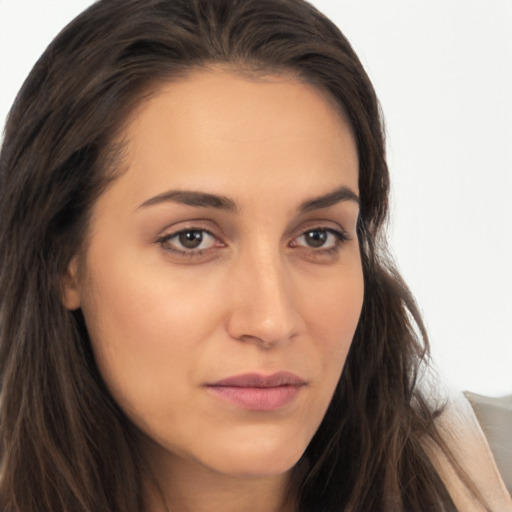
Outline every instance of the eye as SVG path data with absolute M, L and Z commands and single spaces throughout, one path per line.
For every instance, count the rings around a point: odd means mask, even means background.
M 342 232 L 327 228 L 316 228 L 305 231 L 300 236 L 293 240 L 291 245 L 294 247 L 304 247 L 312 249 L 327 250 L 336 250 L 342 243 L 349 238 Z
M 213 247 L 219 242 L 209 231 L 202 229 L 185 229 L 162 238 L 157 241 L 165 248 L 174 251 L 184 253 L 191 253 L 203 251 Z

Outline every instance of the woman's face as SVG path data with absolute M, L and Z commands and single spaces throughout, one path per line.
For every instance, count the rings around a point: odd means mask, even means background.
M 360 314 L 363 297 L 363 281 L 356 227 L 358 215 L 358 159 L 353 135 L 347 122 L 317 90 L 286 75 L 254 80 L 220 69 L 193 72 L 188 78 L 164 86 L 133 115 L 126 126 L 125 169 L 98 199 L 92 211 L 89 245 L 77 279 L 72 274 L 65 284 L 65 304 L 69 309 L 82 308 L 98 367 L 113 397 L 138 429 L 144 442 L 168 464 L 195 464 L 214 471 L 238 476 L 283 474 L 298 461 L 321 422 L 342 371 Z

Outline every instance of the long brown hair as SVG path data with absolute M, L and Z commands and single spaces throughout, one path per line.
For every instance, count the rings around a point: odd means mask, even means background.
M 86 244 L 88 214 L 96 198 L 116 175 L 116 162 L 122 149 L 116 141 L 124 120 L 152 86 L 185 74 L 191 69 L 218 62 L 252 74 L 288 72 L 324 91 L 348 114 L 358 145 L 361 210 L 358 228 L 365 283 L 363 311 L 346 364 L 326 417 L 304 454 L 309 468 L 300 487 L 299 512 L 374 511 L 442 511 L 455 509 L 445 488 L 423 448 L 426 437 L 442 445 L 434 420 L 437 413 L 417 389 L 418 370 L 429 353 L 426 333 L 414 300 L 387 255 L 383 230 L 387 216 L 389 183 L 380 110 L 372 85 L 348 41 L 334 25 L 304 0 L 102 0 L 93 5 L 62 31 L 41 57 L 23 86 L 8 117 L 0 161 L 0 367 L 1 389 L 0 445 L 0 505 L 3 512 L 34 512 L 49 511 L 92 512 L 107 511 L 142 512 L 144 504 L 140 474 L 144 471 L 128 420 L 109 394 L 97 370 L 81 312 L 69 312 L 62 306 L 59 282 L 71 260 Z

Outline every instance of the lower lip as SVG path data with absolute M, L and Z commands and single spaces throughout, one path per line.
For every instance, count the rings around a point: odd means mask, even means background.
M 270 387 L 263 388 L 259 387 L 212 386 L 208 387 L 209 392 L 238 406 L 245 409 L 257 411 L 272 411 L 284 407 L 293 401 L 299 393 L 302 386 L 290 385 Z

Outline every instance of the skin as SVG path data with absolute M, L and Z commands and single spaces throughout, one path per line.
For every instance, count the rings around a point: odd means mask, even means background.
M 69 309 L 82 308 L 100 372 L 116 401 L 139 430 L 142 450 L 161 491 L 148 484 L 148 511 L 164 510 L 162 495 L 169 510 L 204 512 L 212 510 L 277 511 L 293 509 L 291 474 L 323 418 L 343 368 L 358 321 L 363 299 L 363 281 L 356 227 L 359 210 L 357 201 L 338 194 L 329 205 L 310 202 L 343 187 L 358 195 L 358 159 L 353 134 L 345 118 L 320 91 L 287 75 L 253 79 L 226 69 L 211 68 L 192 72 L 188 77 L 163 86 L 132 115 L 124 129 L 126 170 L 101 194 L 92 211 L 88 247 L 78 275 L 70 271 L 64 286 L 64 303 Z M 246 410 L 209 392 L 206 384 L 252 371 L 265 375 L 284 370 L 292 372 L 306 381 L 291 402 L 273 411 Z M 164 196 L 169 191 L 196 191 L 225 197 L 229 210 L 209 204 L 192 205 Z M 184 247 L 187 238 L 203 237 L 198 249 Z

